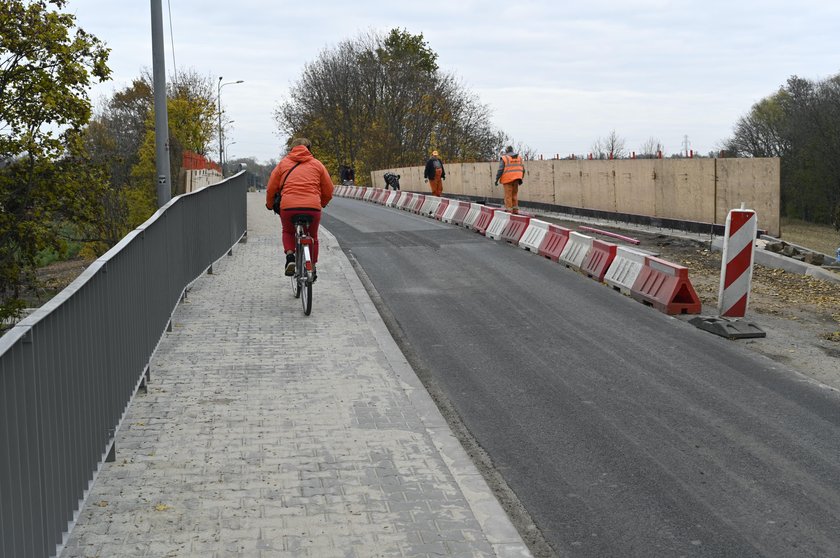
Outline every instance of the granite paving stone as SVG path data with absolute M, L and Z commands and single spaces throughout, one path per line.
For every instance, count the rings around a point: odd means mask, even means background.
M 263 193 L 248 193 L 248 239 L 213 264 L 213 273 L 196 278 L 172 316 L 172 331 L 165 333 L 151 362 L 151 378 L 147 393 L 136 393 L 116 436 L 116 462 L 103 464 L 60 556 L 66 558 L 126 556 L 301 557 L 531 556 L 476 469 L 470 463 L 385 328 L 353 268 L 328 230 L 322 230 L 313 313 L 306 318 L 283 273 L 277 217 L 263 208 Z

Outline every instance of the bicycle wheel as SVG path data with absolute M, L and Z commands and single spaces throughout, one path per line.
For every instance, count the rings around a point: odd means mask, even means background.
M 301 294 L 300 279 L 297 273 L 291 277 L 292 285 L 292 289 L 294 298 L 299 298 Z
M 295 274 L 291 277 L 292 281 L 293 296 L 296 298 L 300 297 L 301 291 L 301 283 L 306 276 L 305 271 L 303 271 L 303 260 L 302 247 L 298 239 L 296 239 L 295 264 Z
M 301 289 L 301 298 L 304 314 L 309 317 L 312 309 L 312 305 L 313 287 L 304 274 L 300 281 Z

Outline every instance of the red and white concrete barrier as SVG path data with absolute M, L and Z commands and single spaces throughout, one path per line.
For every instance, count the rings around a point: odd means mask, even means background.
M 757 230 L 757 218 L 755 212 L 749 209 L 744 209 L 743 204 L 741 209 L 731 210 L 726 219 L 718 303 L 718 312 L 720 317 L 741 318 L 745 316 L 749 299 L 754 260 L 754 249 Z

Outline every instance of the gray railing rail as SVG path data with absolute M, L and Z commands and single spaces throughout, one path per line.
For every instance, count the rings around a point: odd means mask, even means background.
M 114 436 L 135 393 L 148 376 L 150 359 L 170 323 L 172 313 L 191 283 L 246 235 L 246 175 L 241 173 L 218 184 L 175 198 L 91 265 L 64 290 L 0 338 L 0 557 L 44 557 L 59 554 L 98 471 L 114 449 Z

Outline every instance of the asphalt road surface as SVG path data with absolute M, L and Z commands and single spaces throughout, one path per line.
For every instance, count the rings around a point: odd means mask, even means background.
M 415 367 L 447 397 L 469 431 L 520 500 L 554 551 L 561 556 L 614 557 L 695 556 L 840 556 L 840 398 L 789 369 L 642 304 L 557 263 L 465 229 L 375 204 L 340 198 L 332 201 L 321 222 L 366 273 Z

